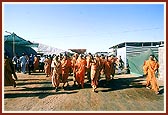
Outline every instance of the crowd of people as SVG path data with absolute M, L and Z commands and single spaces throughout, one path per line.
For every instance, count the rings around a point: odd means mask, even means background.
M 59 84 L 63 82 L 63 89 L 65 85 L 65 84 L 69 85 L 68 80 L 68 78 L 72 72 L 73 77 L 74 85 L 78 85 L 79 87 L 84 88 L 84 81 L 85 75 L 86 75 L 93 88 L 93 91 L 95 91 L 98 85 L 98 79 L 99 81 L 101 75 L 105 75 L 106 80 L 108 85 L 110 80 L 114 78 L 114 77 L 116 66 L 120 69 L 123 62 L 121 58 L 122 57 L 117 58 L 114 56 L 108 56 L 100 55 L 102 56 L 96 55 L 98 54 L 93 55 L 90 53 L 86 54 L 88 55 L 79 54 L 75 53 L 75 54 L 71 56 L 65 55 L 67 54 L 61 55 L 47 55 L 39 57 L 35 55 L 32 54 L 29 56 L 24 53 L 20 57 L 16 55 L 11 61 L 13 73 L 10 74 L 12 74 L 16 72 L 20 72 L 26 75 L 26 71 L 30 76 L 32 72 L 36 72 L 36 70 L 39 70 L 39 72 L 44 71 L 47 77 L 51 76 L 52 80 L 52 84 L 56 91 L 58 91 Z
M 110 80 L 114 78 L 114 77 L 116 66 L 120 65 L 121 67 L 121 58 L 119 58 L 119 59 L 113 56 L 108 56 L 100 55 L 102 56 L 94 55 L 94 56 L 90 53 L 86 54 L 88 55 L 79 54 L 75 53 L 73 56 L 63 55 L 54 55 L 52 58 L 48 56 L 47 55 L 44 61 L 44 70 L 47 77 L 50 76 L 52 77 L 52 84 L 56 91 L 58 91 L 59 84 L 62 83 L 63 83 L 63 87 L 64 89 L 65 84 L 69 85 L 68 80 L 68 78 L 71 72 L 73 75 L 73 77 L 74 85 L 78 85 L 80 88 L 84 88 L 84 80 L 86 74 L 87 78 L 90 82 L 94 92 L 95 92 L 96 89 L 98 85 L 98 81 L 99 81 L 101 75 L 105 75 L 106 80 L 107 82 L 106 83 L 108 84 Z
M 30 56 L 29 56 L 24 53 L 21 54 L 23 55 L 19 57 L 18 55 L 15 55 L 12 60 L 14 66 L 14 70 L 17 72 L 23 72 L 21 73 L 26 74 L 27 71 L 30 75 L 32 71 L 33 72 L 39 68 L 38 65 L 39 67 L 39 59 L 36 55 L 30 54 Z
M 51 77 L 52 81 L 52 85 L 55 89 L 56 93 L 58 90 L 59 85 L 60 87 L 60 83 L 63 83 L 63 87 L 64 89 L 66 82 L 68 87 L 69 83 L 68 82 L 68 78 L 72 73 L 73 77 L 74 85 L 78 85 L 78 87 L 83 88 L 84 88 L 84 83 L 85 75 L 86 75 L 88 80 L 90 83 L 92 87 L 93 92 L 96 92 L 100 78 L 100 76 L 105 76 L 106 82 L 107 86 L 108 85 L 110 80 L 114 79 L 115 71 L 117 68 L 118 70 L 118 74 L 121 74 L 121 71 L 124 67 L 124 63 L 121 58 L 121 56 L 117 57 L 113 55 L 107 56 L 102 55 L 100 56 L 96 54 L 92 56 L 91 52 L 86 55 L 74 53 L 76 54 L 69 56 L 65 54 L 63 55 L 52 55 L 54 56 L 49 55 L 41 56 L 41 58 L 35 55 L 32 55 L 28 56 L 23 53 L 21 57 L 15 56 L 11 59 L 10 59 L 5 55 L 4 59 L 5 79 L 5 85 L 14 85 L 12 86 L 16 87 L 17 74 L 16 76 L 15 72 L 22 72 L 24 75 L 27 71 L 30 76 L 31 72 L 36 72 L 36 70 L 41 70 L 45 72 L 46 76 L 47 77 Z M 149 58 L 149 60 L 145 61 L 143 66 L 144 74 L 147 78 L 147 82 L 146 87 L 151 89 L 155 91 L 156 94 L 160 93 L 159 92 L 159 86 L 158 86 L 156 78 L 155 73 L 159 67 L 159 64 L 154 60 L 154 56 L 152 54 Z M 15 80 L 13 79 L 14 76 Z
M 14 81 L 18 79 L 16 73 L 17 72 L 23 72 L 21 73 L 26 74 L 27 71 L 29 74 L 29 75 L 38 68 L 39 63 L 38 58 L 37 56 L 33 56 L 33 54 L 29 55 L 31 56 L 25 55 L 25 53 L 23 53 L 21 57 L 20 57 L 16 55 L 12 58 L 14 59 L 9 58 L 5 53 L 4 56 L 4 85 L 6 86 L 10 86 L 14 85 L 12 86 L 16 87 L 16 82 Z

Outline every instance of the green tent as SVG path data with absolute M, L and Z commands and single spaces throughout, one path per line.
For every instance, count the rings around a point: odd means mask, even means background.
M 148 50 L 145 52 L 133 57 L 128 57 L 127 55 L 127 59 L 131 73 L 143 75 L 143 65 L 145 60 L 148 60 L 149 57 L 152 53 L 154 55 L 157 60 L 158 60 L 158 55 L 154 53 L 150 48 L 149 50 Z
M 14 33 L 10 34 L 12 35 L 5 35 L 4 38 L 4 51 L 7 56 L 11 58 L 15 55 L 16 54 L 19 56 L 21 56 L 22 53 L 24 53 L 28 55 L 33 54 L 34 54 L 34 55 L 38 53 L 33 49 L 31 47 L 36 45 L 37 44 L 33 44 L 33 43 L 22 38 L 18 36 Z M 14 51 L 13 53 L 13 48 L 14 50 Z M 12 47 L 14 46 L 14 48 Z M 15 54 L 14 53 L 15 52 Z

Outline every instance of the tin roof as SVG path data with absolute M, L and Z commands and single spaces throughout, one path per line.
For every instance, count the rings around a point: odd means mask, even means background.
M 124 42 L 113 46 L 108 49 L 116 48 L 120 48 L 128 46 L 135 46 L 139 47 L 148 46 L 163 46 L 164 45 L 164 41 L 161 41 L 157 42 Z

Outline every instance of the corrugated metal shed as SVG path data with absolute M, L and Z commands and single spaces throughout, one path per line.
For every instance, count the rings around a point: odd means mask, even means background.
M 158 42 L 126 42 L 115 45 L 109 48 L 110 49 L 115 48 L 113 49 L 118 48 L 116 49 L 128 46 L 135 46 L 139 47 L 148 46 L 159 46 L 157 45 L 162 46 L 164 43 L 164 41 L 160 41 Z
M 125 55 L 127 56 L 133 57 L 135 56 L 146 51 L 150 48 L 152 51 L 158 55 L 158 48 L 163 46 L 164 45 L 164 41 L 161 41 L 157 42 L 126 42 L 118 44 L 109 48 L 110 49 L 114 49 L 118 50 L 118 49 L 126 47 L 124 48 L 126 48 L 126 52 L 122 52 L 127 54 Z
M 157 47 L 155 46 L 141 46 L 143 47 L 137 46 L 126 46 L 126 52 L 127 56 L 133 57 L 141 53 L 143 53 L 149 49 L 150 48 L 154 53 L 158 54 L 158 45 Z
M 135 57 L 140 55 L 138 54 L 142 54 L 149 50 L 150 49 L 158 58 L 159 52 L 158 48 L 159 50 L 159 48 L 164 46 L 164 41 L 160 41 L 158 42 L 126 42 L 115 45 L 109 48 L 110 49 L 115 49 L 117 52 L 117 56 L 119 56 L 119 54 L 122 58 L 125 64 L 125 68 L 127 66 L 128 62 L 128 56 L 129 58 L 131 57 Z

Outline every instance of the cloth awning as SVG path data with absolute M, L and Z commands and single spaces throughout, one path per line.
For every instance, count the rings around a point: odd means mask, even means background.
M 16 45 L 20 45 L 21 46 L 22 45 L 31 47 L 34 46 L 32 47 L 37 47 L 38 45 L 39 44 L 35 44 L 20 37 L 14 33 L 10 34 L 12 35 L 5 35 L 4 38 L 4 42 L 6 43 L 13 44 L 14 43 Z

